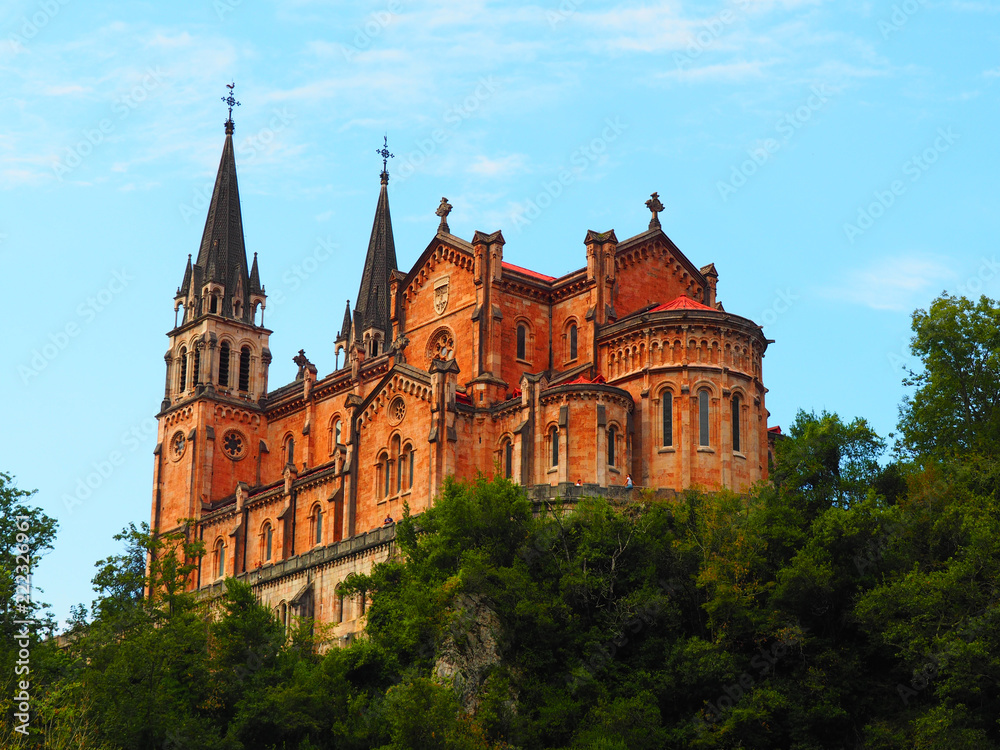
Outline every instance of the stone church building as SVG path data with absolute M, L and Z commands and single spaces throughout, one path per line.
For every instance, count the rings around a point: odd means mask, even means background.
M 190 586 L 210 593 L 229 575 L 247 580 L 286 623 L 296 615 L 336 624 L 338 637 L 362 627 L 366 601 L 340 596 L 337 586 L 353 571 L 365 572 L 392 553 L 394 526 L 406 502 L 415 514 L 429 507 L 447 475 L 466 479 L 497 472 L 526 487 L 535 497 L 572 495 L 621 485 L 629 474 L 637 486 L 680 490 L 693 485 L 741 490 L 767 477 L 769 440 L 761 362 L 769 342 L 752 320 L 726 312 L 717 297 L 718 274 L 713 264 L 695 266 L 660 228 L 658 195 L 646 202 L 652 213 L 648 228 L 620 241 L 614 231 L 586 231 L 579 268 L 555 278 L 507 262 L 502 232 L 477 232 L 468 240 L 449 233 L 448 203 L 441 198 L 439 227 L 410 268 L 398 268 L 390 214 L 387 173 L 384 166 L 364 268 L 353 310 L 349 304 L 335 342 L 339 370 L 322 375 L 300 350 L 296 380 L 276 387 L 267 379 L 272 357 L 262 317 L 267 299 L 256 255 L 247 264 L 230 119 L 197 259 L 189 257 L 176 298 L 155 456 L 151 526 L 163 533 L 180 527 L 182 518 L 196 520 L 188 531 L 206 544 Z

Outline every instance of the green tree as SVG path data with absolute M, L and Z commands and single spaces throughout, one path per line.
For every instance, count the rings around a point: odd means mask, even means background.
M 905 398 L 900 408 L 901 443 L 911 456 L 945 458 L 968 453 L 987 455 L 1000 453 L 1000 405 L 996 396 L 1000 391 L 1000 305 L 984 296 L 976 303 L 962 297 L 943 295 L 932 302 L 928 310 L 919 309 L 913 313 L 911 351 L 920 358 L 922 367 L 909 372 L 903 384 L 917 388 L 913 395 Z

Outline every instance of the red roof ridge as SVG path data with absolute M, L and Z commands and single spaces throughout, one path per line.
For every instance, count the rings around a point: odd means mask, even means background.
M 711 310 L 715 311 L 715 308 L 700 303 L 686 296 L 680 296 L 670 302 L 653 307 L 649 312 L 653 312 L 669 310 L 686 309 L 696 309 Z
M 531 277 L 549 282 L 554 281 L 556 277 L 545 275 L 505 261 L 502 262 L 502 267 L 506 269 L 515 271 Z

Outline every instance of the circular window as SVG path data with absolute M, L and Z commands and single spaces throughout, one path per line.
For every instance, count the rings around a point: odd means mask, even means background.
M 185 451 L 187 441 L 183 431 L 177 431 L 170 440 L 170 456 L 175 461 L 179 460 L 183 455 Z
M 396 397 L 390 404 L 388 413 L 390 424 L 395 425 L 399 424 L 404 419 L 406 411 L 406 406 L 404 400 L 400 397 Z
M 229 430 L 223 437 L 222 445 L 224 451 L 229 458 L 235 461 L 243 458 L 246 453 L 247 440 L 243 434 L 236 430 Z

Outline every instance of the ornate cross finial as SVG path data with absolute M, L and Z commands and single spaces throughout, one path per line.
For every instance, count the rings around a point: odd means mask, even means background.
M 222 101 L 228 105 L 228 118 L 225 124 L 227 135 L 232 135 L 234 131 L 234 123 L 232 117 L 232 111 L 235 106 L 240 106 L 241 103 L 235 99 L 234 94 L 235 83 L 233 82 L 230 84 L 225 85 L 229 90 L 228 96 L 222 97 Z
M 658 192 L 653 192 L 649 201 L 648 199 L 645 204 L 653 214 L 649 225 L 649 229 L 657 228 L 661 226 L 658 217 L 658 213 L 664 210 L 664 206 L 660 201 L 658 197 Z
M 387 184 L 389 176 L 387 169 L 387 160 L 390 158 L 394 158 L 394 154 L 390 153 L 387 147 L 387 133 L 384 137 L 384 144 L 382 148 L 375 151 L 383 158 L 383 169 L 381 175 L 380 174 L 382 184 Z
M 450 229 L 447 221 L 447 217 L 453 208 L 446 198 L 442 196 L 441 202 L 435 213 L 441 219 L 438 231 L 441 232 L 450 233 Z

